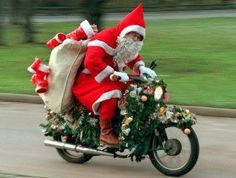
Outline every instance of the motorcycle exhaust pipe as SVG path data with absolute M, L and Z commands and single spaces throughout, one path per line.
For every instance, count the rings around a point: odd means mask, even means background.
M 106 156 L 110 156 L 114 157 L 114 154 L 113 153 L 103 152 L 105 151 L 100 151 L 95 149 L 83 147 L 79 145 L 75 145 L 62 142 L 51 140 L 45 139 L 44 142 L 45 146 L 48 146 L 60 149 L 65 149 L 67 150 L 79 152 L 87 154 L 96 156 L 101 155 Z

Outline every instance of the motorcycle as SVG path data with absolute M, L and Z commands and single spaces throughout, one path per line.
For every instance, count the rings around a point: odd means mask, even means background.
M 76 101 L 73 108 L 69 112 L 62 114 L 55 113 L 49 109 L 46 116 L 45 122 L 41 124 L 45 136 L 50 137 L 45 139 L 44 145 L 56 148 L 59 155 L 65 160 L 69 162 L 82 164 L 88 161 L 94 156 L 109 156 L 115 158 L 129 158 L 132 160 L 141 161 L 146 158 L 150 160 L 154 167 L 162 173 L 168 176 L 181 176 L 189 172 L 195 165 L 198 159 L 199 153 L 199 144 L 197 136 L 192 126 L 196 123 L 196 116 L 188 110 L 180 107 L 166 104 L 168 98 L 167 85 L 163 80 L 145 80 L 137 76 L 130 76 L 132 83 L 125 92 L 119 103 L 116 116 L 113 118 L 114 134 L 119 136 L 120 146 L 114 148 L 100 145 L 99 140 L 99 119 Z

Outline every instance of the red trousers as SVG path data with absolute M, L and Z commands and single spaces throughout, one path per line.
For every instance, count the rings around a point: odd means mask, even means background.
M 107 100 L 106 100 L 101 103 L 100 106 L 100 119 L 111 119 L 115 116 L 115 112 L 117 108 L 118 102 L 118 98 L 112 98 Z

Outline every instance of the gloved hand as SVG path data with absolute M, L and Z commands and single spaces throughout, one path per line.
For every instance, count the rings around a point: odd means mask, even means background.
M 126 73 L 122 72 L 114 71 L 114 73 L 110 75 L 110 79 L 113 81 L 120 80 L 118 81 L 125 82 L 129 81 L 129 77 Z
M 150 78 L 154 79 L 157 75 L 158 74 L 154 73 L 156 72 L 151 69 L 144 66 L 140 66 L 139 68 L 140 74 L 140 76 L 144 78 L 145 79 L 147 79 L 146 75 L 147 77 L 147 75 L 151 77 Z

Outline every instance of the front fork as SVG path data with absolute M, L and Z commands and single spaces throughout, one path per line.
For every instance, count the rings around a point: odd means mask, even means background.
M 168 140 L 168 138 L 166 134 L 165 129 L 155 129 L 154 131 L 154 135 L 153 139 L 156 139 L 157 141 L 157 147 L 158 151 L 159 149 L 163 149 L 164 148 L 163 143 L 163 142 Z

